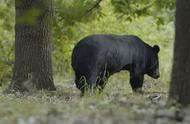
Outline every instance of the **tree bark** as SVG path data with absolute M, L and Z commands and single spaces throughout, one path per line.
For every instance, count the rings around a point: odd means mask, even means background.
M 176 5 L 176 23 L 175 28 L 176 26 L 175 41 L 174 56 L 174 60 L 172 74 L 172 79 L 171 83 L 170 88 L 169 98 L 175 100 L 183 105 L 187 105 L 190 104 L 190 0 L 177 0 Z
M 15 36 L 15 61 L 13 70 L 13 74 L 12 83 L 10 84 L 10 88 L 22 92 L 30 89 L 29 85 L 31 85 L 39 89 L 55 90 L 52 73 L 51 47 L 52 35 L 51 31 L 52 19 L 53 9 L 52 4 L 52 0 L 15 0 L 16 15 Z

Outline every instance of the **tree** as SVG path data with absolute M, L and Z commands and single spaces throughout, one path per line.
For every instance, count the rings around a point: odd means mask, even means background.
M 176 9 L 176 26 L 175 24 L 176 30 L 175 39 L 174 58 L 172 74 L 172 79 L 170 87 L 170 91 L 169 98 L 175 100 L 183 105 L 187 105 L 190 104 L 190 1 L 188 0 L 177 0 Z
M 14 89 L 14 90 L 23 92 L 24 91 L 30 90 L 29 83 L 30 83 L 38 89 L 55 90 L 52 73 L 51 47 L 52 36 L 51 31 L 52 20 L 53 8 L 52 0 L 15 0 L 16 14 L 15 37 L 15 59 L 13 71 L 13 75 L 12 82 L 10 85 L 10 89 Z

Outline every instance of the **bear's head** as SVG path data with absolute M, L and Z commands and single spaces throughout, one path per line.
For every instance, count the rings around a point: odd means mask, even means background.
M 157 79 L 158 78 L 160 77 L 159 66 L 159 61 L 158 54 L 160 50 L 159 46 L 158 45 L 154 45 L 152 48 L 152 51 L 149 59 L 148 66 L 147 74 L 153 78 Z

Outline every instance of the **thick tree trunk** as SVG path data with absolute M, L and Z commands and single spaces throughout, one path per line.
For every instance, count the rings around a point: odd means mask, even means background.
M 52 5 L 52 0 L 15 0 L 16 14 L 15 37 L 15 61 L 13 71 L 13 75 L 12 84 L 11 82 L 10 88 L 21 92 L 26 90 L 30 90 L 28 86 L 29 85 L 31 86 L 31 84 L 36 87 L 38 89 L 56 90 L 53 81 L 52 71 L 51 52 L 51 40 L 52 33 L 51 35 L 52 13 L 53 12 Z
M 183 105 L 187 105 L 190 104 L 190 0 L 177 0 L 176 15 L 176 29 L 175 40 L 174 59 L 172 75 L 172 79 L 170 87 L 170 99 L 174 99 L 176 100 Z

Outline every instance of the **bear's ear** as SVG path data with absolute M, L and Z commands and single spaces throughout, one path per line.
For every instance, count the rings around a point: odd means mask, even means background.
M 158 45 L 154 45 L 153 48 L 155 52 L 156 50 L 157 54 L 160 50 L 159 46 Z

